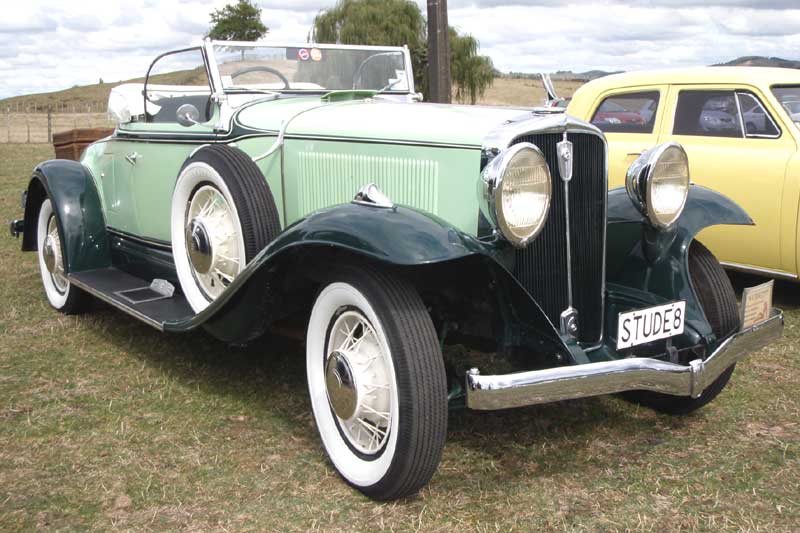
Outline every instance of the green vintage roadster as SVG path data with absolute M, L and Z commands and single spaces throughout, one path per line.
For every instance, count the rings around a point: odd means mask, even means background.
M 764 289 L 738 306 L 733 289 L 716 259 L 694 236 L 714 224 L 752 224 L 747 214 L 730 200 L 710 190 L 690 184 L 687 157 L 679 144 L 664 144 L 644 154 L 629 169 L 627 188 L 606 192 L 607 152 L 603 134 L 591 125 L 550 110 L 434 105 L 419 102 L 407 48 L 324 45 L 293 45 L 205 41 L 202 46 L 163 54 L 153 62 L 143 84 L 118 86 L 112 93 L 108 110 L 119 122 L 114 134 L 87 147 L 80 161 L 52 160 L 38 165 L 23 196 L 24 218 L 11 223 L 12 235 L 22 235 L 22 250 L 37 251 L 46 298 L 58 312 L 79 313 L 95 297 L 164 332 L 185 333 L 201 329 L 230 344 L 264 342 L 271 327 L 300 322 L 305 329 L 308 390 L 322 443 L 336 469 L 348 483 L 372 498 L 386 500 L 413 494 L 429 481 L 438 466 L 445 440 L 449 407 L 494 410 L 613 393 L 668 413 L 687 413 L 711 401 L 727 383 L 738 360 L 782 335 L 783 318 Z M 476 347 L 475 351 L 443 350 L 454 343 Z

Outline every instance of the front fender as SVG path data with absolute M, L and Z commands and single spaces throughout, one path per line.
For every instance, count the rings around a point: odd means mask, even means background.
M 37 166 L 29 183 L 26 198 L 22 247 L 23 251 L 35 251 L 37 247 L 37 226 L 39 211 L 42 202 L 48 197 L 52 202 L 62 239 L 63 252 L 66 258 L 65 268 L 68 273 L 111 266 L 110 253 L 101 203 L 94 181 L 89 171 L 79 162 L 68 160 L 50 160 Z
M 406 207 L 385 208 L 350 203 L 319 211 L 287 228 L 267 249 L 280 249 L 292 246 L 320 244 L 347 249 L 372 259 L 399 266 L 428 264 L 456 259 L 476 253 L 490 253 L 491 249 L 484 242 L 464 233 L 438 217 Z
M 710 189 L 694 185 L 690 189 L 684 211 L 674 227 L 668 230 L 658 230 L 652 227 L 641 213 L 634 207 L 623 188 L 610 190 L 608 200 L 607 253 L 607 277 L 610 301 L 630 301 L 630 293 L 614 294 L 614 285 L 655 295 L 665 301 L 686 300 L 687 325 L 708 342 L 716 341 L 693 288 L 688 266 L 688 249 L 695 236 L 704 228 L 718 224 L 741 225 L 752 225 L 753 221 L 742 208 L 728 198 Z M 617 316 L 612 312 L 607 316 Z
M 267 294 L 274 294 L 280 291 L 280 284 L 275 282 L 272 275 L 293 251 L 327 248 L 343 250 L 360 257 L 398 267 L 425 265 L 457 260 L 474 255 L 495 255 L 492 246 L 462 232 L 434 216 L 404 207 L 383 208 L 360 204 L 344 204 L 316 212 L 290 226 L 256 256 L 235 279 L 224 293 L 201 312 L 185 320 L 164 324 L 165 330 L 180 332 L 204 325 L 217 337 L 230 341 L 252 337 L 264 323 L 264 315 L 252 310 L 258 309 L 267 312 L 264 291 L 245 289 L 249 287 L 266 287 Z M 318 268 L 323 274 L 330 265 L 319 264 Z
M 504 243 L 481 241 L 461 231 L 435 216 L 405 207 L 383 208 L 353 204 L 344 204 L 315 213 L 289 227 L 250 262 L 221 296 L 199 314 L 184 321 L 165 324 L 166 331 L 185 331 L 202 324 L 216 337 L 231 342 L 245 342 L 262 332 L 274 308 L 281 305 L 281 292 L 287 283 L 280 273 L 286 272 L 287 258 L 300 251 L 308 251 L 305 267 L 323 274 L 332 267 L 325 259 L 314 265 L 315 252 L 321 258 L 330 256 L 318 252 L 333 248 L 348 252 L 350 256 L 363 258 L 403 271 L 413 279 L 413 268 L 440 268 L 445 274 L 452 271 L 454 279 L 462 269 L 479 267 L 480 279 L 470 279 L 469 283 L 485 283 L 495 288 L 495 293 L 504 297 L 501 306 L 506 314 L 504 320 L 535 332 L 538 339 L 552 343 L 556 350 L 569 357 L 570 351 L 540 307 L 526 292 L 508 270 L 513 263 L 513 249 Z

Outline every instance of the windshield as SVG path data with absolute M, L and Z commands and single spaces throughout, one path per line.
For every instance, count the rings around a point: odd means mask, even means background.
M 772 89 L 773 93 L 783 107 L 790 116 L 792 120 L 796 125 L 800 126 L 800 86 L 786 86 L 782 87 L 773 87 Z
M 411 90 L 405 51 L 399 48 L 346 48 L 319 46 L 298 47 L 252 46 L 214 43 L 214 54 L 224 90 L 231 92 L 242 91 L 322 92 L 357 89 L 383 91 L 392 93 L 406 93 Z

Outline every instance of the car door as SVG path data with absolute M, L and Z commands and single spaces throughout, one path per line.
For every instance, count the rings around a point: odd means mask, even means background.
M 118 133 L 109 150 L 113 159 L 111 180 L 103 186 L 109 213 L 107 224 L 113 229 L 155 241 L 171 242 L 170 216 L 172 195 L 181 167 L 193 150 L 204 143 L 213 142 L 217 136 L 213 129 L 215 108 L 210 100 L 211 92 L 202 50 L 194 48 L 163 55 L 156 59 L 151 67 L 147 84 L 143 89 L 147 96 L 146 112 L 136 120 L 119 126 Z M 187 127 L 178 122 L 178 109 L 188 104 L 197 110 L 196 123 Z
M 751 87 L 725 85 L 677 85 L 670 88 L 668 105 L 670 120 L 665 120 L 662 141 L 674 140 L 682 144 L 688 155 L 692 182 L 715 190 L 731 198 L 753 218 L 756 226 L 716 226 L 703 231 L 698 237 L 724 263 L 781 272 L 795 272 L 794 250 L 781 250 L 781 223 L 786 166 L 794 148 L 794 141 L 788 133 L 782 130 L 765 105 L 763 96 Z
M 627 171 L 633 161 L 643 152 L 655 146 L 658 141 L 659 125 L 663 115 L 661 102 L 666 93 L 666 88 L 659 86 L 617 89 L 600 94 L 595 101 L 593 109 L 590 113 L 591 122 L 605 133 L 608 143 L 609 186 L 612 188 L 624 185 Z

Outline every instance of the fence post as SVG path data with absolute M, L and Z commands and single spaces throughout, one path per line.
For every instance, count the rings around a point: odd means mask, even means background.
M 10 119 L 10 107 L 9 105 L 6 109 L 6 116 L 7 136 L 7 143 L 10 143 L 10 132 L 11 128 Z
M 27 137 L 27 143 L 30 144 L 31 142 L 30 127 L 30 123 L 29 114 L 26 114 Z
M 48 143 L 51 144 L 52 142 L 52 105 L 48 105 L 47 114 L 47 135 Z

